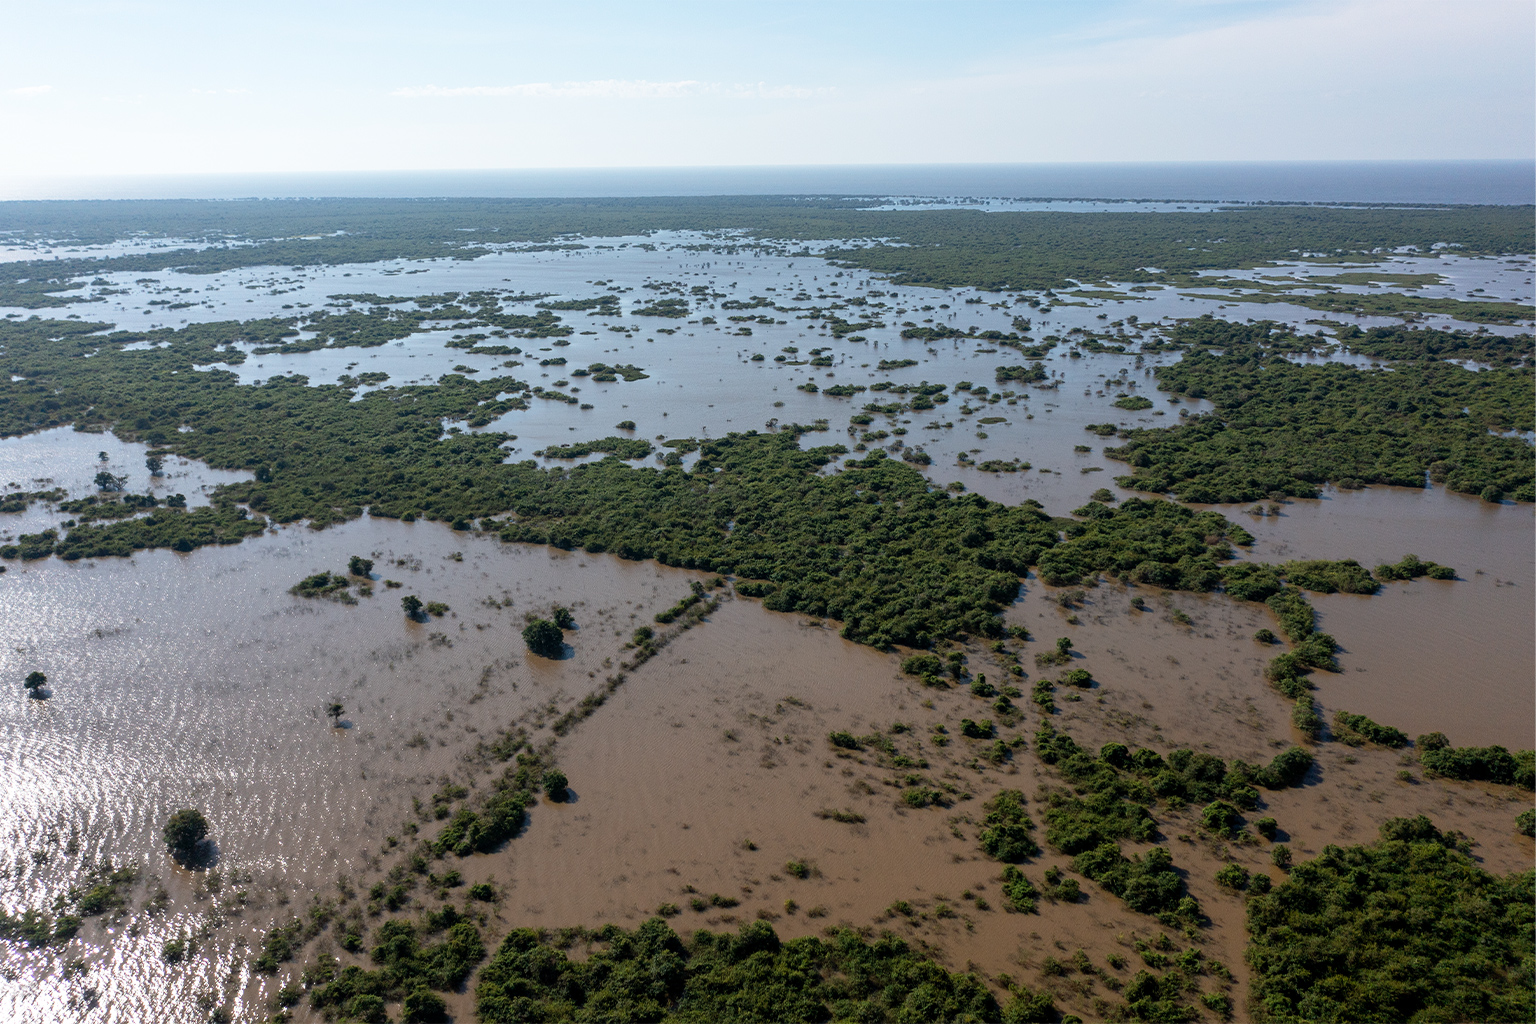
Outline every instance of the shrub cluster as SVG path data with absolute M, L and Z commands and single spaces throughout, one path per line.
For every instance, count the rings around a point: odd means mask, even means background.
M 1248 900 L 1249 963 L 1254 967 L 1254 1000 L 1263 1020 L 1530 1020 L 1535 1013 L 1530 977 L 1533 872 L 1500 878 L 1482 869 L 1428 822 L 1399 819 L 1384 824 L 1381 841 L 1371 846 L 1327 847 L 1317 859 L 1295 865 L 1284 882 Z
M 531 928 L 513 929 L 481 971 L 475 992 L 477 1015 L 486 1024 L 521 1024 L 526 1021 L 603 1020 L 775 1021 L 864 1020 L 1054 1020 L 1050 999 L 1022 990 L 1003 1008 L 982 981 L 971 974 L 951 974 L 891 936 L 869 942 L 851 930 L 834 931 L 827 939 L 808 937 L 783 942 L 766 920 L 745 924 L 735 936 L 699 929 L 686 944 L 661 918 L 654 918 L 630 932 L 610 924 L 589 936 L 598 945 L 585 959 L 572 959 Z

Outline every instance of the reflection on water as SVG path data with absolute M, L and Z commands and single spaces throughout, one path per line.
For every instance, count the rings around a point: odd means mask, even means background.
M 0 626 L 0 678 L 9 694 L 0 700 L 0 808 L 5 854 L 0 903 L 9 913 L 52 904 L 92 861 L 138 865 L 167 888 L 175 912 L 154 916 L 139 910 L 156 883 L 140 888 L 128 918 L 108 928 L 89 923 L 69 952 L 94 966 L 89 978 L 117 1020 L 206 1020 L 186 993 L 223 987 L 224 975 L 250 959 L 236 941 L 298 910 L 316 888 L 369 862 L 381 836 L 410 814 L 409 795 L 441 776 L 457 775 L 465 753 L 522 713 L 557 696 L 585 694 L 634 627 L 685 593 L 691 574 L 638 563 L 502 543 L 433 526 L 365 520 L 318 534 L 296 527 L 233 547 L 76 563 L 48 560 L 6 573 L 7 614 Z M 0 1019 L 53 1021 L 85 982 L 61 982 L 56 955 L 3 944 Z M 168 858 L 158 832 L 170 811 L 197 806 L 209 816 L 226 893 L 198 898 L 205 873 L 184 871 Z M 292 597 L 287 588 L 315 570 L 341 570 L 352 553 L 377 558 L 376 575 L 405 583 L 352 606 Z M 567 636 L 574 656 L 555 662 L 526 657 L 520 638 L 524 612 L 544 612 L 555 602 L 571 605 L 581 628 Z M 206 925 L 210 917 L 234 922 L 213 932 L 197 958 L 172 970 L 158 955 L 165 939 Z M 400 613 L 399 592 L 448 603 L 449 616 L 414 625 Z M 51 698 L 26 699 L 19 681 L 33 669 L 48 674 Z M 344 704 L 343 728 L 331 729 L 322 710 L 333 699 Z

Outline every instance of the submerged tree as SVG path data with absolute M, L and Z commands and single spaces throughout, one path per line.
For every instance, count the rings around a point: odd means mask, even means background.
M 172 814 L 163 828 L 163 838 L 174 854 L 181 856 L 189 855 L 201 841 L 206 838 L 209 828 L 208 822 L 201 812 L 195 809 L 181 809 Z
M 522 636 L 526 645 L 532 653 L 548 658 L 557 658 L 563 650 L 564 642 L 563 633 L 555 623 L 542 619 L 536 619 L 524 629 Z
M 408 595 L 401 598 L 401 604 L 406 617 L 413 619 L 419 619 L 422 613 L 423 605 L 422 601 L 415 595 Z
M 332 702 L 327 705 L 326 712 L 327 718 L 331 720 L 333 728 L 339 726 L 339 721 L 341 716 L 344 712 L 344 706 L 338 702 Z
M 568 780 L 565 774 L 557 768 L 552 768 L 543 775 L 542 784 L 545 792 L 552 801 L 560 802 L 565 800 L 568 795 Z

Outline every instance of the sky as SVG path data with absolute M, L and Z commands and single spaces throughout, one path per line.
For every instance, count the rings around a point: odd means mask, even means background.
M 171 0 L 10 2 L 0 24 L 0 178 L 88 175 L 619 167 L 1289 160 L 1530 159 L 1536 155 L 1536 4 L 1529 0 L 1330 0 L 965 3 L 918 0 L 784 2 L 330 2 L 194 3 Z

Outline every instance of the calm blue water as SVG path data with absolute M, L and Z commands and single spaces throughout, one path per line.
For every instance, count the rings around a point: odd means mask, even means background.
M 0 199 L 61 199 L 355 197 L 591 197 L 825 194 L 949 197 L 1246 202 L 1536 204 L 1536 161 L 1499 161 L 1398 161 L 1358 162 L 945 165 L 458 171 L 345 174 L 277 174 L 64 178 L 0 181 Z

